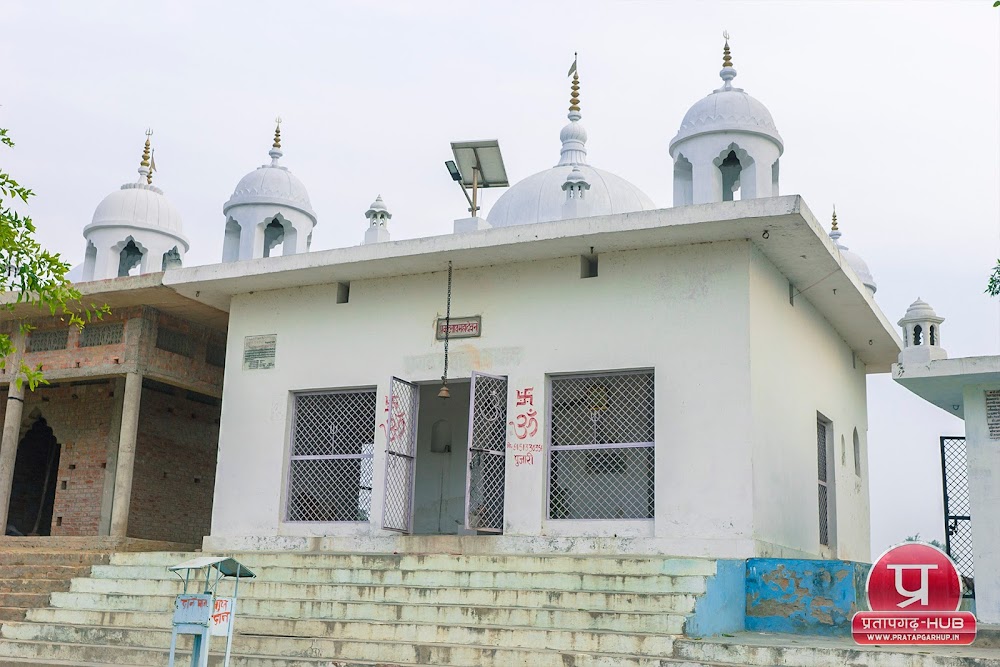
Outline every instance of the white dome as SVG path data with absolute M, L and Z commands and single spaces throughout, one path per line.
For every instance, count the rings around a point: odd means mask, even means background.
M 752 97 L 740 88 L 718 89 L 694 104 L 684 116 L 677 134 L 670 142 L 671 150 L 676 143 L 693 136 L 711 132 L 735 131 L 762 135 L 771 139 L 783 150 L 783 141 L 767 108 L 759 101 Z
M 563 219 L 563 206 L 567 198 L 562 186 L 574 169 L 574 164 L 561 164 L 519 181 L 500 197 L 489 212 L 488 219 L 492 226 L 500 227 L 558 220 Z M 588 205 L 587 216 L 594 216 L 656 209 L 655 205 L 649 197 L 633 184 L 614 174 L 580 163 L 577 167 L 591 187 L 586 194 Z
M 308 193 L 303 183 L 286 168 L 277 164 L 282 154 L 280 150 L 273 149 L 270 153 L 272 160 L 271 164 L 259 167 L 242 178 L 236 187 L 232 196 L 224 206 L 224 214 L 232 207 L 245 204 L 277 204 L 291 207 L 301 211 L 311 217 L 315 223 L 316 217 L 311 205 Z
M 101 227 L 127 226 L 166 231 L 172 235 L 183 239 L 181 217 L 176 209 L 157 187 L 143 183 L 128 183 L 104 198 L 96 208 L 91 224 L 85 229 L 85 233 L 90 230 Z
M 871 272 L 866 262 L 857 254 L 849 250 L 847 246 L 843 245 L 840 241 L 842 234 L 837 227 L 836 216 L 834 213 L 834 226 L 829 235 L 840 252 L 842 258 L 858 276 L 863 284 L 874 294 L 877 290 L 877 285 Z
M 524 178 L 505 192 L 492 207 L 487 218 L 492 227 L 499 227 L 656 209 L 655 205 L 649 197 L 633 184 L 614 174 L 587 165 L 587 132 L 580 122 L 581 118 L 578 93 L 578 75 L 573 80 L 571 104 L 568 116 L 570 121 L 560 132 L 561 149 L 558 165 Z M 567 205 L 569 189 L 587 190 L 571 207 Z

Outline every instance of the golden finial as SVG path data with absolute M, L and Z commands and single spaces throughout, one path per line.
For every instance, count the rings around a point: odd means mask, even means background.
M 574 77 L 571 85 L 571 97 L 569 111 L 574 112 L 579 112 L 580 108 L 579 89 L 580 91 L 579 78 L 577 70 L 577 54 L 575 51 L 574 56 L 574 61 L 569 71 L 569 72 Z
M 147 185 L 151 185 L 153 180 L 153 173 L 156 169 L 155 162 L 155 148 L 150 150 L 150 161 L 149 172 L 147 176 Z
M 279 116 L 275 118 L 276 123 L 276 127 L 274 137 L 274 142 L 272 148 L 277 149 L 281 149 L 280 138 L 280 125 L 282 121 L 281 117 Z
M 154 132 L 150 129 L 147 129 L 145 133 L 146 139 L 142 156 L 141 167 L 146 167 L 147 169 L 150 165 L 150 138 Z
M 832 223 L 831 231 L 838 231 L 837 214 L 836 215 L 835 205 L 833 206 Z
M 728 31 L 724 31 L 723 34 L 725 42 L 724 49 L 723 68 L 729 68 L 733 67 L 730 48 L 728 43 L 729 35 Z

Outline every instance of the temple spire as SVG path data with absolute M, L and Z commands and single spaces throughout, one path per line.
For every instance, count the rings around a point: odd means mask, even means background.
M 732 57 L 730 47 L 728 43 L 729 37 L 728 31 L 724 31 L 723 34 L 725 42 L 723 52 L 723 67 L 720 72 L 720 76 L 723 80 L 724 84 L 721 90 L 733 90 L 732 80 L 736 77 L 737 73 L 733 65 Z
M 276 166 L 280 157 L 284 154 L 281 150 L 280 125 L 282 121 L 281 117 L 279 116 L 275 118 L 276 125 L 273 144 L 271 150 L 269 151 L 269 155 L 272 159 L 271 166 Z
M 147 129 L 145 133 L 146 137 L 140 165 L 138 172 L 140 176 L 137 183 L 149 185 L 151 149 L 150 138 L 153 133 L 152 129 Z
M 572 76 L 570 105 L 568 116 L 570 122 L 561 130 L 560 137 L 562 144 L 560 160 L 558 164 L 562 165 L 573 164 L 586 164 L 586 145 L 587 135 L 585 130 L 579 122 L 582 118 L 579 93 L 579 77 L 577 69 L 578 55 L 574 52 L 574 59 L 567 76 Z

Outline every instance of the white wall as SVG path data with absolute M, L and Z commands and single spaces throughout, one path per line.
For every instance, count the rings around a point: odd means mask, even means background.
M 754 492 L 754 536 L 759 554 L 783 557 L 825 555 L 867 562 L 870 558 L 870 534 L 868 484 L 866 387 L 864 363 L 852 360 L 853 352 L 809 302 L 807 293 L 794 297 L 794 306 L 789 303 L 788 280 L 754 248 L 750 264 L 750 292 L 751 392 L 753 408 Z M 819 550 L 818 478 L 816 436 L 817 412 L 832 421 L 833 465 L 831 504 L 835 503 L 835 525 L 831 525 L 832 553 Z M 858 430 L 861 446 L 861 477 L 855 474 L 853 447 L 853 428 Z M 811 289 L 825 289 L 821 283 Z
M 1000 511 L 1000 450 L 997 441 L 990 439 L 986 416 L 985 394 L 986 390 L 1000 390 L 1000 384 L 986 385 L 965 385 L 963 393 L 970 505 L 973 541 L 973 557 L 976 594 L 976 613 L 980 623 L 1000 624 Z
M 515 465 L 512 451 L 507 456 L 505 535 L 589 538 L 640 538 L 649 540 L 647 547 L 667 553 L 727 557 L 755 555 L 766 541 L 802 549 L 809 545 L 800 526 L 815 503 L 815 476 L 783 486 L 783 466 L 751 464 L 750 276 L 754 276 L 756 293 L 769 294 L 767 261 L 755 256 L 751 271 L 751 243 L 730 242 L 600 254 L 598 278 L 580 279 L 579 257 L 454 272 L 452 316 L 482 315 L 483 337 L 451 341 L 450 377 L 468 377 L 471 370 L 509 375 L 508 406 L 513 410 L 517 390 L 532 386 L 541 425 L 536 441 L 544 442 L 548 374 L 650 368 L 656 369 L 656 480 L 654 521 L 555 521 L 546 519 L 546 456 L 536 455 L 534 464 Z M 211 545 L 279 545 L 279 537 L 389 535 L 379 530 L 385 442 L 383 427 L 376 432 L 373 524 L 282 523 L 290 391 L 377 385 L 382 406 L 391 374 L 413 381 L 439 382 L 444 346 L 434 339 L 434 320 L 445 313 L 446 273 L 439 273 L 352 282 L 349 303 L 337 304 L 334 284 L 241 295 L 232 302 Z M 793 378 L 808 387 L 767 386 L 768 368 L 799 368 L 818 344 L 822 370 L 835 368 L 836 338 L 810 310 L 797 306 L 792 320 L 776 321 L 755 314 L 754 336 L 769 338 L 770 327 L 804 326 L 809 330 L 792 340 L 791 362 L 772 341 L 754 341 L 754 378 L 766 391 L 752 402 L 759 421 L 776 422 L 779 437 L 761 443 L 761 429 L 754 430 L 753 449 L 806 470 L 813 449 L 800 436 L 819 408 L 839 425 L 845 420 L 864 425 L 864 368 L 833 379 L 848 385 L 826 404 L 805 399 L 810 392 L 826 392 L 806 370 Z M 277 333 L 276 368 L 269 370 L 241 370 L 244 336 Z M 867 539 L 867 516 L 864 529 L 839 528 L 845 545 Z M 809 406 L 786 411 L 790 401 Z M 779 306 L 761 297 L 765 310 Z M 772 484 L 774 491 L 760 492 L 764 482 Z M 770 400 L 781 409 L 765 410 Z M 850 353 L 842 353 L 849 370 Z

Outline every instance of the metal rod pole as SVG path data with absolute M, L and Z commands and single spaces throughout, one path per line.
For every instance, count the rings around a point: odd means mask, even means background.
M 470 214 L 474 210 L 472 209 L 473 205 L 472 199 L 470 197 L 467 189 L 461 181 L 458 182 L 469 204 L 470 208 Z
M 235 586 L 233 600 L 230 611 L 229 628 L 224 663 L 224 667 L 228 667 L 230 662 L 232 642 L 235 631 L 235 616 L 238 597 L 238 592 L 241 570 L 241 564 L 237 563 L 237 569 Z
M 478 175 L 479 171 L 478 166 L 473 167 L 472 203 L 472 217 L 477 217 L 479 208 L 477 204 Z

